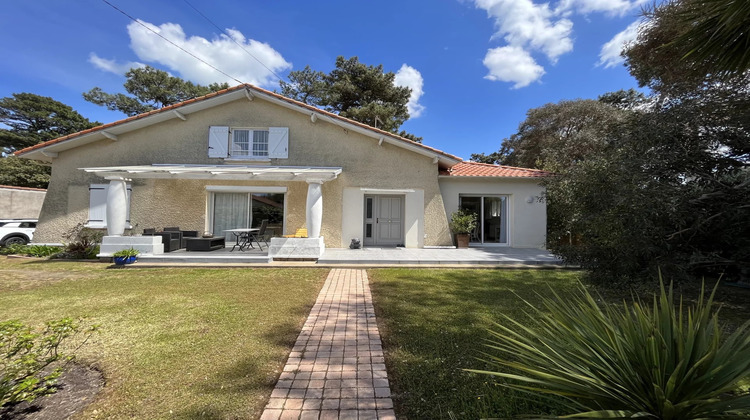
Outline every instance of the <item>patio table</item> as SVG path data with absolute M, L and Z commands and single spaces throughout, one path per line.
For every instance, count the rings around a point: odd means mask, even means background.
M 238 228 L 234 229 L 223 230 L 225 232 L 231 232 L 235 237 L 235 244 L 230 251 L 231 253 L 237 246 L 242 252 L 247 247 L 254 248 L 250 240 L 250 233 L 255 233 L 259 232 L 259 228 Z

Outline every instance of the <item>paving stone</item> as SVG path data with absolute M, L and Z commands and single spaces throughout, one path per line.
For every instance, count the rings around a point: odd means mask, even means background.
M 396 420 L 395 412 L 392 410 L 378 410 L 377 412 L 378 416 L 378 420 Z
M 339 418 L 339 414 L 338 410 L 322 410 L 320 414 L 319 420 L 338 420 Z M 394 419 L 395 420 L 395 416 Z
M 286 401 L 284 405 L 284 410 L 291 409 L 301 409 L 303 405 L 303 399 L 299 398 L 288 398 L 290 399 L 286 399 Z
M 318 410 L 303 410 L 301 413 L 300 420 L 317 420 L 319 419 L 320 411 Z
M 284 409 L 281 413 L 279 420 L 298 420 L 300 416 L 301 412 L 301 410 L 288 410 Z
M 260 419 L 263 420 L 278 420 L 283 410 L 279 409 L 265 409 Z

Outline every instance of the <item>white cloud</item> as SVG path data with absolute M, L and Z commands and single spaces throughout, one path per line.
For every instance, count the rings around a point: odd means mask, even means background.
M 574 11 L 581 14 L 586 14 L 598 12 L 613 16 L 622 16 L 648 1 L 649 0 L 561 0 L 556 7 L 556 13 L 562 13 Z
M 484 78 L 494 81 L 510 82 L 515 83 L 513 88 L 516 89 L 526 86 L 535 81 L 540 79 L 545 72 L 544 68 L 536 63 L 532 56 L 523 48 L 515 46 L 506 46 L 488 50 L 488 51 L 482 63 L 489 69 L 489 74 Z
M 624 58 L 620 55 L 624 46 L 637 38 L 639 28 L 642 23 L 642 20 L 637 20 L 629 25 L 626 29 L 618 33 L 609 41 L 602 46 L 599 55 L 600 59 L 596 66 L 603 66 L 606 68 L 611 68 L 624 62 Z
M 534 60 L 531 54 L 537 52 L 543 54 L 553 66 L 561 56 L 572 51 L 574 46 L 573 31 L 573 22 L 568 18 L 573 14 L 603 13 L 610 16 L 621 16 L 649 0 L 560 0 L 553 6 L 548 3 L 535 3 L 535 0 L 473 0 L 476 7 L 486 11 L 490 19 L 494 20 L 495 32 L 491 40 L 502 39 L 506 44 L 499 48 L 489 49 L 483 62 L 490 72 L 485 78 L 492 80 L 515 82 L 514 88 L 523 87 L 540 78 L 545 72 L 544 68 Z M 501 62 L 501 58 L 509 61 Z
M 423 79 L 421 73 L 413 67 L 403 64 L 397 72 L 395 76 L 394 83 L 397 86 L 405 86 L 411 88 L 411 95 L 407 104 L 408 111 L 411 118 L 416 118 L 421 115 L 425 108 L 423 105 L 419 104 L 419 100 L 423 94 Z
M 118 63 L 114 60 L 107 59 L 103 58 L 92 52 L 90 53 L 88 61 L 96 67 L 102 70 L 122 76 L 132 68 L 141 68 L 146 66 L 145 64 L 138 62 L 132 62 Z
M 150 63 L 158 63 L 177 73 L 183 78 L 203 85 L 218 82 L 226 82 L 233 86 L 237 84 L 233 77 L 245 82 L 263 86 L 275 85 L 277 77 L 273 74 L 291 68 L 291 64 L 284 59 L 281 54 L 272 48 L 269 44 L 246 38 L 239 30 L 226 29 L 229 36 L 222 34 L 210 40 L 197 36 L 188 37 L 179 24 L 167 23 L 157 26 L 144 21 L 138 21 L 215 67 L 232 77 L 227 77 L 177 48 L 136 22 L 130 23 L 127 28 L 131 41 L 130 46 L 140 60 Z M 98 67 L 111 71 L 120 67 L 113 60 L 103 60 L 98 58 L 91 62 Z M 252 54 L 257 60 L 247 54 L 245 50 Z
M 487 11 L 488 15 L 495 20 L 495 26 L 497 31 L 492 38 L 502 37 L 510 46 L 523 47 L 528 49 L 541 51 L 554 63 L 560 55 L 573 51 L 573 42 L 571 35 L 573 24 L 569 19 L 556 17 L 548 3 L 536 4 L 529 0 L 475 0 L 478 7 Z

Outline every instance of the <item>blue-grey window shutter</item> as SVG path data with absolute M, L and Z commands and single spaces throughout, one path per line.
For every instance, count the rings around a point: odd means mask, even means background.
M 215 158 L 225 158 L 228 156 L 227 151 L 229 139 L 229 127 L 225 126 L 209 126 L 208 153 L 208 157 Z
M 269 127 L 269 158 L 284 159 L 288 158 L 288 153 L 289 131 L 288 127 Z

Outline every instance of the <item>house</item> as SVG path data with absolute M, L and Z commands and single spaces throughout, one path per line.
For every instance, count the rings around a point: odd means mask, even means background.
M 258 226 L 261 220 L 269 220 L 269 228 L 276 237 L 306 227 L 309 237 L 328 247 L 347 247 L 355 237 L 366 246 L 402 246 L 415 248 L 453 245 L 448 225 L 450 214 L 460 207 L 470 208 L 480 215 L 480 227 L 472 236 L 472 244 L 541 248 L 545 245 L 546 205 L 537 199 L 543 191 L 538 181 L 548 173 L 536 170 L 465 162 L 461 158 L 290 99 L 251 85 L 241 85 L 33 146 L 16 152 L 21 157 L 51 162 L 52 176 L 35 238 L 38 243 L 59 242 L 64 233 L 82 221 L 92 228 L 106 228 L 111 236 L 140 232 L 145 228 L 172 226 L 224 236 L 226 229 Z

